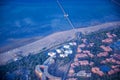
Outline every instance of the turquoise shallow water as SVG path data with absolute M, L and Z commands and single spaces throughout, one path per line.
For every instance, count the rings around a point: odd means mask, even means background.
M 56 0 L 35 0 L 37 1 L 31 0 L 3 0 L 5 1 L 0 1 L 0 40 L 0 46 L 2 45 L 11 39 L 24 38 L 28 37 L 41 36 L 45 36 L 52 33 L 59 31 L 67 30 L 72 29 L 64 17 L 62 12 L 58 5 L 57 6 Z M 95 25 L 107 22 L 116 21 L 120 20 L 120 6 L 119 6 L 111 1 L 112 0 L 74 0 L 59 0 L 62 5 L 67 13 L 69 14 L 69 18 L 70 18 L 73 24 L 76 28 L 83 27 L 87 27 L 91 25 Z

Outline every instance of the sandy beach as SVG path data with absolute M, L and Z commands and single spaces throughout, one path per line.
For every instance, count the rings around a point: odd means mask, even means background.
M 59 44 L 63 43 L 67 41 L 69 41 L 75 38 L 75 33 L 78 32 L 82 32 L 83 34 L 87 34 L 93 32 L 101 30 L 105 30 L 109 28 L 110 29 L 116 28 L 120 26 L 120 21 L 116 21 L 118 22 L 111 22 L 98 25 L 94 26 L 92 26 L 85 28 L 77 28 L 79 29 L 65 31 L 59 32 L 54 33 L 43 38 L 34 42 L 28 44 L 20 47 L 15 48 L 11 50 L 7 51 L 3 53 L 0 53 L 0 65 L 5 65 L 8 61 L 18 57 L 16 54 L 19 53 L 21 53 L 22 56 L 28 56 L 30 54 L 36 54 L 40 52 L 40 50 L 42 50 L 44 48 L 49 49 L 49 48 Z M 74 32 L 75 31 L 77 32 Z
M 23 46 L 38 40 L 42 38 L 43 37 L 38 37 L 40 36 L 37 37 L 27 38 L 13 39 L 9 39 L 9 41 L 8 41 L 4 44 L 0 46 L 0 53 L 4 53 L 5 52 L 13 49 L 19 47 Z

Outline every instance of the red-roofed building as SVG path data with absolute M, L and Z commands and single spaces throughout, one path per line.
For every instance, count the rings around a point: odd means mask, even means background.
M 92 72 L 99 75 L 99 76 L 103 76 L 105 74 L 101 71 L 100 70 L 98 67 L 93 67 L 91 70 Z
M 99 57 L 104 57 L 108 56 L 108 52 L 100 52 L 100 53 L 96 55 Z
M 82 61 L 79 61 L 79 64 L 84 66 L 89 65 L 89 62 L 86 60 Z
M 84 48 L 86 46 L 83 42 L 82 44 L 78 45 L 79 48 Z
M 104 43 L 112 43 L 114 41 L 110 38 L 105 39 L 101 41 Z
M 109 47 L 111 46 L 107 46 L 101 45 L 100 48 L 102 48 L 104 51 L 109 52 L 113 50 Z

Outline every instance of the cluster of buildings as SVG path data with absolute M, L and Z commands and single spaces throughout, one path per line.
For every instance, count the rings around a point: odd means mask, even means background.
M 120 65 L 115 65 L 107 66 L 106 64 L 106 67 L 100 67 L 102 68 L 96 67 L 92 67 L 91 71 L 95 74 L 98 74 L 99 76 L 103 76 L 107 74 L 108 75 L 112 75 L 118 72 L 120 72 L 120 67 L 119 69 Z
M 73 53 L 72 46 L 76 46 L 77 45 L 76 42 L 70 42 L 70 43 L 62 45 L 61 47 L 56 49 L 52 52 L 48 52 L 48 55 L 51 57 L 60 57 L 62 58 L 69 57 L 67 56 Z
M 92 67 L 91 71 L 94 73 L 100 75 L 98 76 L 103 76 L 104 74 L 100 69 L 99 67 Z
M 87 42 L 87 39 L 81 39 L 82 43 L 78 45 L 78 47 L 77 47 L 77 54 L 76 54 L 73 63 L 72 62 L 70 68 L 68 75 L 71 78 L 68 78 L 68 80 L 78 80 L 76 78 L 74 78 L 75 76 L 83 77 L 83 76 L 87 78 L 87 77 L 91 77 L 92 74 L 97 74 L 97 75 L 102 77 L 102 76 L 105 76 L 107 74 L 107 75 L 111 75 L 117 73 L 117 72 L 120 72 L 120 59 L 118 60 L 118 57 L 117 56 L 120 56 L 120 55 L 112 53 L 112 54 L 114 54 L 114 55 L 111 55 L 111 53 L 114 50 L 109 46 L 111 44 L 114 42 L 114 38 L 116 38 L 118 36 L 114 34 L 111 34 L 108 32 L 108 33 L 106 33 L 107 38 L 106 39 L 102 40 L 102 45 L 98 47 L 101 48 L 102 51 L 97 54 L 92 54 L 89 50 L 85 50 L 86 48 L 93 47 L 94 45 L 93 41 L 92 43 L 89 43 Z M 103 60 L 98 63 L 96 63 L 104 66 L 95 66 L 96 62 L 93 62 L 93 61 L 88 61 L 91 58 L 91 59 L 94 59 L 96 57 L 104 59 L 105 58 L 105 60 Z M 86 69 L 86 70 L 81 70 L 78 72 L 75 71 L 75 69 L 81 66 L 85 67 L 85 66 L 90 66 L 92 68 L 88 70 Z M 108 66 L 108 63 L 113 63 L 113 64 Z M 109 58 L 110 56 L 114 57 L 114 58 Z M 107 46 L 103 44 L 109 44 Z M 113 59 L 117 57 L 117 60 Z M 86 73 L 87 71 L 90 71 L 89 73 Z M 117 55 L 116 57 L 115 55 Z M 101 57 L 104 57 L 104 58 Z M 87 44 L 86 43 L 87 43 Z
M 107 57 L 109 54 L 110 51 L 111 53 L 112 49 L 110 46 L 106 46 L 102 45 L 99 47 L 104 50 L 104 51 L 97 54 L 97 57 Z
M 76 69 L 81 66 L 85 67 L 89 66 L 93 66 L 94 64 L 94 62 L 88 60 L 89 58 L 93 58 L 95 56 L 88 50 L 84 50 L 84 48 L 89 47 L 93 47 L 94 45 L 94 43 L 90 43 L 86 44 L 87 43 L 87 39 L 83 38 L 85 39 L 81 39 L 82 43 L 77 46 L 77 54 L 75 54 L 74 61 L 71 63 L 70 68 L 68 74 L 68 78 L 69 76 L 68 80 L 76 80 L 78 79 L 72 77 L 77 77 L 88 78 L 92 76 L 92 73 L 90 72 L 86 72 L 89 70 L 81 70 L 76 72 L 75 69 Z
M 101 61 L 101 64 L 112 64 L 110 65 L 111 69 L 112 70 L 108 71 L 108 75 L 110 75 L 114 74 L 118 72 L 120 72 L 120 58 L 119 60 L 120 54 L 115 54 L 111 55 L 111 57 L 107 58 L 106 59 Z
M 93 73 L 89 72 L 84 71 L 86 70 L 83 70 L 79 71 L 76 75 L 76 76 L 85 77 L 91 77 L 91 74 Z
M 115 34 L 110 34 L 110 32 L 106 33 L 106 34 L 108 38 L 105 39 L 101 41 L 104 43 L 112 43 L 113 42 L 113 38 L 118 36 Z
M 108 56 L 108 52 L 100 52 L 100 53 L 96 55 L 99 57 L 104 57 Z
M 94 46 L 94 43 L 92 42 L 88 44 L 87 39 L 85 38 L 80 40 L 82 41 L 82 43 L 78 45 L 78 51 L 79 49 L 79 48 L 92 47 Z
M 110 75 L 114 74 L 118 72 L 120 72 L 120 67 L 119 69 L 120 65 L 120 60 L 115 60 L 117 59 L 113 57 L 115 57 L 115 55 L 120 56 L 119 54 L 115 54 L 114 52 L 111 54 L 108 53 L 113 51 L 113 49 L 109 46 L 101 45 L 100 48 L 103 49 L 103 52 L 98 53 L 97 56 L 97 57 L 101 58 L 99 57 L 107 57 L 105 59 L 100 62 L 100 64 L 104 64 L 105 65 L 111 63 L 111 65 L 101 68 L 100 68 L 96 66 L 97 67 L 92 67 L 91 71 L 95 74 L 98 74 L 100 76 L 104 76 L 105 74 Z M 106 36 L 109 37 L 103 40 L 102 39 L 102 43 L 106 43 L 111 44 L 113 43 L 113 39 L 118 36 L 114 34 L 110 34 L 109 31 L 107 34 L 106 32 Z M 107 73 L 104 72 L 105 70 L 106 72 Z
M 113 49 L 109 46 L 111 44 L 114 42 L 114 38 L 118 36 L 114 34 L 111 34 L 108 32 L 108 33 L 106 33 L 107 38 L 102 40 L 101 42 L 103 43 L 99 47 L 101 49 L 101 52 L 95 54 L 92 54 L 90 50 L 87 50 L 87 48 L 91 48 L 96 46 L 94 46 L 94 42 L 88 42 L 86 38 L 83 39 L 81 39 L 81 43 L 79 44 L 76 43 L 76 42 L 69 42 L 69 43 L 65 44 L 60 47 L 54 50 L 54 51 L 48 52 L 48 55 L 51 56 L 49 58 L 56 58 L 56 57 L 65 58 L 65 57 L 68 57 L 70 54 L 73 54 L 73 49 L 72 48 L 73 48 L 73 46 L 78 46 L 76 47 L 76 54 L 74 54 L 75 55 L 73 61 L 71 63 L 69 67 L 69 70 L 68 70 L 67 79 L 66 80 L 77 80 L 79 76 L 80 78 L 89 78 L 92 77 L 92 75 L 93 75 L 95 74 L 99 76 L 101 76 L 101 77 L 106 75 L 112 75 L 112 74 L 115 74 L 115 73 L 120 72 L 120 60 L 119 57 L 120 57 L 120 54 L 110 53 L 113 52 Z M 36 70 L 35 70 L 36 74 L 38 74 L 39 76 L 43 76 L 42 78 L 44 78 L 44 76 L 47 76 L 51 80 L 54 79 L 54 80 L 61 80 L 61 78 L 60 77 L 56 77 L 51 75 L 47 72 L 47 69 L 49 66 L 47 66 L 44 64 L 44 70 L 42 71 L 42 69 L 41 70 L 39 70 L 40 68 L 43 68 L 43 66 L 39 66 L 39 69 L 37 67 Z M 97 58 L 100 59 L 100 61 L 97 61 L 97 63 L 96 63 L 96 61 L 93 60 Z M 81 69 L 81 67 L 87 67 L 87 68 Z M 50 62 L 50 60 L 47 61 L 48 64 Z M 106 45 L 103 44 L 110 44 L 106 46 Z M 111 64 L 108 64 L 108 63 L 111 63 Z M 80 69 L 77 69 L 77 68 L 80 68 Z M 76 70 L 79 70 L 79 71 L 76 71 Z M 39 73 L 36 72 L 39 71 Z M 98 64 L 100 65 L 98 66 Z M 54 61 L 51 61 L 54 62 Z M 44 76 L 43 76 L 44 73 Z M 44 80 L 44 79 L 41 79 Z M 104 57 L 102 58 L 102 57 Z M 46 61 L 45 62 L 46 63 Z M 96 65 L 97 64 L 97 65 Z M 41 72 L 42 71 L 42 72 Z M 46 71 L 46 72 L 45 71 Z M 40 73 L 40 74 L 39 74 Z
M 62 78 L 61 77 L 57 77 L 50 74 L 48 70 L 50 65 L 55 63 L 55 58 L 59 57 L 62 58 L 69 57 L 67 56 L 73 53 L 72 46 L 76 46 L 77 45 L 76 42 L 70 42 L 67 44 L 62 45 L 60 48 L 58 48 L 51 52 L 48 52 L 48 56 L 50 56 L 47 60 L 46 59 L 42 65 L 37 65 L 35 68 L 35 72 L 39 79 L 42 80 L 62 80 Z
M 69 73 L 71 73 L 67 76 L 76 76 L 80 77 L 87 78 L 91 77 L 92 73 L 90 72 L 85 71 L 87 70 L 80 70 L 79 72 L 75 73 L 74 70 L 70 69 Z M 73 75 L 70 75 L 71 74 Z
M 112 47 L 111 49 L 110 46 L 106 46 L 102 45 L 99 47 L 102 48 L 105 52 L 109 52 L 112 51 Z
M 120 69 L 116 68 L 118 69 L 113 69 L 108 72 L 109 75 L 116 74 L 114 73 L 120 72 Z
M 106 59 L 101 61 L 101 63 L 105 63 L 103 64 L 108 63 L 112 63 L 120 65 L 120 60 L 117 60 L 113 58 L 106 58 Z

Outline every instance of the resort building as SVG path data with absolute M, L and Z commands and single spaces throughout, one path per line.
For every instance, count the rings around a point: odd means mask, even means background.
M 59 54 L 61 55 L 59 56 L 63 58 L 69 56 L 64 54 L 63 54 Z
M 88 73 L 84 70 L 79 71 L 77 74 L 76 72 L 76 76 L 83 77 L 91 77 L 91 73 Z
M 89 47 L 93 47 L 94 45 L 94 43 L 89 43 Z
M 61 53 L 62 53 L 61 49 L 56 49 L 56 52 L 60 54 Z
M 86 46 L 83 42 L 82 44 L 78 45 L 79 48 L 84 48 Z
M 77 44 L 76 42 L 70 42 L 69 45 L 74 46 L 78 45 Z
M 88 39 L 84 38 L 82 39 L 81 39 L 83 43 L 86 43 L 88 41 L 86 40 Z
M 109 38 L 102 40 L 103 43 L 112 43 L 113 41 L 113 39 Z
M 79 61 L 79 64 L 83 66 L 89 65 L 89 62 L 86 60 L 82 60 L 84 61 Z
M 115 69 L 109 71 L 108 74 L 110 75 L 114 74 L 118 72 L 120 72 L 120 69 L 119 68 L 115 68 Z
M 110 33 L 109 31 L 107 34 L 106 32 L 106 34 L 108 38 L 112 38 L 113 37 Z
M 94 56 L 92 53 L 91 54 L 89 50 L 83 50 L 83 53 L 87 54 L 89 57 L 93 58 Z
M 68 46 L 68 44 L 63 45 L 62 48 L 55 49 L 55 52 L 50 52 L 47 54 L 51 57 L 55 57 L 58 56 L 62 58 L 68 57 L 69 54 L 70 56 L 73 52 L 72 47 L 69 45 L 73 45 L 72 46 L 77 44 L 74 42 L 72 43 L 71 41 Z
M 47 54 L 51 57 L 55 57 L 56 53 L 54 52 L 50 52 Z
M 63 48 L 68 49 L 70 49 L 70 45 L 64 45 Z
M 99 57 L 104 57 L 108 56 L 108 52 L 100 52 L 100 53 L 96 55 Z
M 100 75 L 98 76 L 103 76 L 105 74 L 101 71 L 100 70 L 98 67 L 92 67 L 91 71 L 94 73 Z
M 86 54 L 79 53 L 81 54 L 76 54 L 76 56 L 74 57 L 79 58 L 85 58 L 89 56 Z
M 110 32 L 109 32 L 105 34 L 108 36 L 106 37 L 110 38 L 117 37 L 117 35 L 115 34 L 110 34 Z
M 65 50 L 64 53 L 67 54 L 72 54 L 73 52 L 70 48 L 69 50 Z
M 109 47 L 111 46 L 107 46 L 101 45 L 100 48 L 102 48 L 104 51 L 109 52 L 113 50 Z
M 82 51 L 82 49 L 78 47 L 77 49 L 77 53 L 81 53 Z

